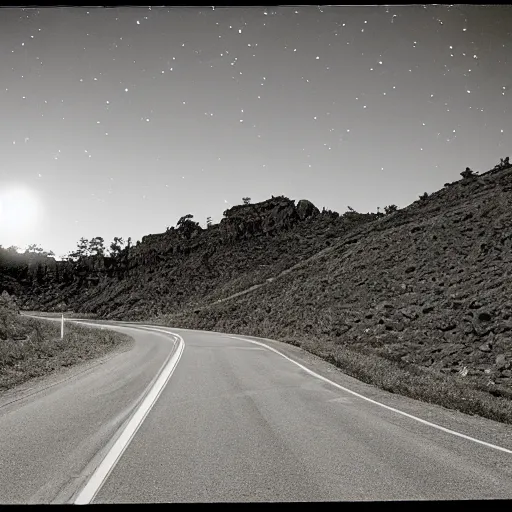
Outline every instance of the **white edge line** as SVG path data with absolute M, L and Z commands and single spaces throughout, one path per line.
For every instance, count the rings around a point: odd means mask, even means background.
M 485 446 L 505 453 L 512 454 L 512 450 L 489 443 L 452 430 L 422 419 L 369 398 L 342 386 L 316 373 L 272 347 L 260 342 L 235 336 L 227 335 L 232 338 L 259 345 L 268 349 L 283 357 L 299 367 L 311 375 L 335 387 L 369 402 L 424 424 L 439 430 L 453 435 Z M 147 324 L 138 324 L 144 327 L 151 329 Z M 183 340 L 179 335 L 172 333 L 180 338 L 183 343 Z M 170 331 L 160 331 L 168 333 Z M 223 333 L 214 333 L 218 335 Z M 97 324 L 89 324 L 92 325 L 99 325 Z
M 280 355 L 296 365 L 311 375 L 332 385 L 346 392 L 379 406 L 417 421 L 424 424 L 442 431 L 491 448 L 501 451 L 505 453 L 512 454 L 512 450 L 485 442 L 458 432 L 446 428 L 422 419 L 379 402 L 364 396 L 358 393 L 344 387 L 318 374 L 282 353 L 275 349 L 263 343 L 234 336 L 229 336 L 232 338 L 260 345 Z
M 173 355 L 158 377 L 156 381 L 112 447 L 101 462 L 74 501 L 74 505 L 90 504 L 97 494 L 138 430 L 146 417 L 154 405 L 168 382 L 182 355 L 185 345 L 183 338 L 177 334 L 159 329 L 153 328 L 152 330 L 175 336 L 178 338 L 179 342 L 178 346 Z

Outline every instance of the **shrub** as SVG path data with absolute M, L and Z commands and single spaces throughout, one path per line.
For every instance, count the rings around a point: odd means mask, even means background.
M 477 174 L 468 167 L 466 167 L 465 171 L 461 172 L 460 175 L 465 179 L 472 177 L 475 177 Z
M 397 211 L 398 211 L 398 207 L 396 205 L 392 204 L 392 205 L 385 206 L 384 209 L 386 215 L 391 214 Z

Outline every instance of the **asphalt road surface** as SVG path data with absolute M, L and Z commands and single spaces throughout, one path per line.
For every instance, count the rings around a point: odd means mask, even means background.
M 114 328 L 135 338 L 132 348 L 110 356 L 100 363 L 69 370 L 63 381 L 56 376 L 0 397 L 0 503 L 107 503 L 419 500 L 512 498 L 512 427 L 386 393 L 342 374 L 330 365 L 294 347 L 272 341 L 214 333 L 158 327 L 159 331 L 126 323 Z

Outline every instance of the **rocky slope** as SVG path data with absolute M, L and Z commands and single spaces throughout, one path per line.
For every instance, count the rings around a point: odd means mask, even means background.
M 219 224 L 203 229 L 189 219 L 179 227 L 168 229 L 166 233 L 145 236 L 139 244 L 123 252 L 119 259 L 96 257 L 84 258 L 77 262 L 56 262 L 50 258 L 46 263 L 40 258 L 23 267 L 21 255 L 17 264 L 5 262 L 0 277 L 0 287 L 18 296 L 23 309 L 52 311 L 69 310 L 115 319 L 142 319 L 148 316 L 217 301 L 270 279 L 295 264 L 329 246 L 334 238 L 358 225 L 375 219 L 378 215 L 350 213 L 342 217 L 330 211 L 320 212 L 310 201 L 302 200 L 297 203 L 282 196 L 257 204 L 236 206 L 224 212 L 224 217 Z
M 320 256 L 304 262 L 288 273 L 243 296 L 206 307 L 165 316 L 160 319 L 173 325 L 263 336 L 299 344 L 312 337 L 327 346 L 334 344 L 348 346 L 362 353 L 373 353 L 395 361 L 408 362 L 438 372 L 460 375 L 496 394 L 511 396 L 512 372 L 512 167 L 457 181 L 402 210 L 351 230 Z

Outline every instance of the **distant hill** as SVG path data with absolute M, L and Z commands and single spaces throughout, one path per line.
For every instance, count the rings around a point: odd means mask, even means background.
M 120 319 L 142 319 L 150 316 L 207 304 L 262 283 L 332 244 L 333 240 L 361 224 L 378 218 L 377 214 L 348 213 L 345 217 L 330 211 L 320 212 L 310 201 L 302 200 L 297 203 L 285 197 L 276 197 L 260 203 L 235 206 L 225 211 L 221 222 L 204 229 L 191 219 L 185 218 L 180 226 L 170 228 L 164 233 L 145 236 L 138 245 L 123 250 L 117 258 L 98 256 L 83 257 L 76 261 L 56 261 L 52 258 L 32 256 L 29 262 L 25 255 L 0 254 L 0 290 L 4 289 L 18 297 L 23 309 L 93 313 L 103 318 Z

